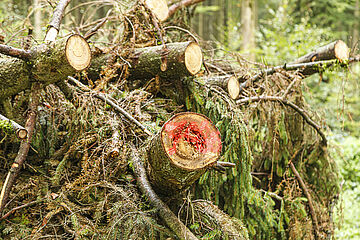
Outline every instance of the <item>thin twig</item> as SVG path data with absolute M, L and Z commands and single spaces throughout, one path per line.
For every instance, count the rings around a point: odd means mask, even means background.
M 128 119 L 135 123 L 138 127 L 142 129 L 147 135 L 151 136 L 154 134 L 150 131 L 142 124 L 127 112 L 110 99 L 106 94 L 102 93 L 97 93 L 93 91 L 83 84 L 74 78 L 70 76 L 69 75 L 68 79 L 79 87 L 86 91 L 90 92 L 97 98 L 102 100 L 114 108 L 118 111 Z
M 185 7 L 187 7 L 204 1 L 206 0 L 183 0 L 181 1 L 176 3 L 172 5 L 168 8 L 169 10 L 168 14 L 167 19 L 174 15 L 176 11 L 177 11 Z
M 172 231 L 176 234 L 178 238 L 182 239 L 191 240 L 197 240 L 197 237 L 183 224 L 169 208 L 164 202 L 160 199 L 152 188 L 148 180 L 145 169 L 143 156 L 139 156 L 139 154 L 134 146 L 131 146 L 132 152 L 132 156 L 134 171 L 137 181 L 139 187 L 143 193 L 147 198 L 152 205 L 157 209 L 160 216 L 167 224 Z
M 20 171 L 27 156 L 34 131 L 36 122 L 37 108 L 40 98 L 40 83 L 35 82 L 32 86 L 29 106 L 28 117 L 25 126 L 28 132 L 28 137 L 26 141 L 22 141 L 19 148 L 18 154 L 15 159 L 9 171 L 1 191 L 0 198 L 0 213 L 3 210 L 7 202 L 8 197 Z
M 315 239 L 317 239 L 319 235 L 319 228 L 317 218 L 311 196 L 304 182 L 299 173 L 292 162 L 290 162 L 290 166 L 292 170 L 300 184 L 301 188 L 303 189 L 304 193 L 308 200 L 310 210 L 310 214 L 311 214 L 314 227 L 315 237 Z
M 24 60 L 28 60 L 31 58 L 31 54 L 30 51 L 25 51 L 27 50 L 20 49 L 5 45 L 1 44 L 0 45 L 0 53 L 5 55 L 17 58 Z
M 261 100 L 270 101 L 278 101 L 290 107 L 301 115 L 306 122 L 315 129 L 322 139 L 322 143 L 325 147 L 327 144 L 327 140 L 325 134 L 321 131 L 321 127 L 314 122 L 308 115 L 306 111 L 293 103 L 286 100 L 281 97 L 271 96 L 257 96 L 253 97 L 249 97 L 241 99 L 236 101 L 237 104 L 242 104 L 250 102 L 261 101 Z
M 0 216 L 0 221 L 3 220 L 7 218 L 16 211 L 23 208 L 39 203 L 44 201 L 44 199 L 38 199 L 40 200 L 36 200 L 20 206 L 16 207 L 12 209 L 1 217 Z
M 109 16 L 112 10 L 110 9 L 107 13 L 104 19 L 94 27 L 87 32 L 84 37 L 85 40 L 87 40 L 92 37 L 92 36 L 96 34 L 96 33 L 106 22 L 109 18 Z
M 264 76 L 270 75 L 274 73 L 279 70 L 286 70 L 288 71 L 300 69 L 307 69 L 311 68 L 315 70 L 316 68 L 321 69 L 325 66 L 329 66 L 334 64 L 338 62 L 337 58 L 332 60 L 329 60 L 313 62 L 304 63 L 296 64 L 286 64 L 278 66 L 277 66 L 263 70 L 259 73 L 240 84 L 240 91 L 242 91 L 242 89 L 247 87 L 251 85 L 252 83 L 257 81 Z

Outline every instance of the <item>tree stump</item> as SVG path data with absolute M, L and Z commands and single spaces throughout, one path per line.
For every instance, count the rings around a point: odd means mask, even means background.
M 164 195 L 168 195 L 180 192 L 191 185 L 210 167 L 215 165 L 220 155 L 222 146 L 220 134 L 218 130 L 208 118 L 203 115 L 189 112 L 185 112 L 174 116 L 164 124 L 159 134 L 155 136 L 148 151 L 149 171 L 149 177 L 152 184 L 157 192 Z

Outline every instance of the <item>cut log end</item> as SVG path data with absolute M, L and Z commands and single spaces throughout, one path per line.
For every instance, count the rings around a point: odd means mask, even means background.
M 28 131 L 25 129 L 18 129 L 16 132 L 18 138 L 22 140 L 26 139 L 28 135 Z
M 168 16 L 168 12 L 169 12 L 166 0 L 146 0 L 145 3 L 146 5 L 158 19 L 162 22 L 166 20 Z
M 187 112 L 178 114 L 173 117 L 167 122 L 164 125 L 161 132 L 161 141 L 164 149 L 168 157 L 174 165 L 187 170 L 195 170 L 204 168 L 216 162 L 220 156 L 222 145 L 219 131 L 217 129 L 208 118 L 200 114 Z
M 335 45 L 335 50 L 334 48 L 336 58 L 341 62 L 347 61 L 349 58 L 349 49 L 345 42 L 341 41 L 343 40 L 338 40 Z
M 69 63 L 75 70 L 80 71 L 81 71 L 89 67 L 91 59 L 91 52 L 89 44 L 88 44 L 84 38 L 79 35 L 72 35 L 67 40 L 65 49 L 66 57 Z
M 188 71 L 193 75 L 194 75 L 200 71 L 202 63 L 202 60 L 203 58 L 200 46 L 196 43 L 195 42 L 191 42 L 187 47 L 185 51 L 185 65 Z
M 235 76 L 231 76 L 228 80 L 228 84 L 227 86 L 228 92 L 231 98 L 234 99 L 234 100 L 238 98 L 240 93 L 240 84 L 236 77 Z

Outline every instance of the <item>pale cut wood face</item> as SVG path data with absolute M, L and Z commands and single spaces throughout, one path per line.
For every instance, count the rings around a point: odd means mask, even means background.
M 222 146 L 220 134 L 218 130 L 206 116 L 196 113 L 186 112 L 175 115 L 167 122 L 164 125 L 161 132 L 161 138 L 162 144 L 167 155 L 172 162 L 172 163 L 181 168 L 191 170 L 201 169 L 216 162 L 220 156 Z
M 168 16 L 168 8 L 166 0 L 146 0 L 145 3 L 147 6 L 155 15 L 161 22 L 166 20 Z
M 349 52 L 350 52 L 347 46 L 343 41 L 340 40 L 336 43 L 335 48 L 335 54 L 337 58 L 341 61 L 348 60 L 349 58 Z
M 202 58 L 203 58 L 200 46 L 197 43 L 193 42 L 189 44 L 185 51 L 185 65 L 189 72 L 193 75 L 194 75 L 200 71 L 202 63 Z
M 236 77 L 235 76 L 231 76 L 228 81 L 228 87 L 227 85 L 229 96 L 233 99 L 237 99 L 240 93 L 240 84 Z
M 85 69 L 90 65 L 91 57 L 91 51 L 89 46 L 85 39 L 79 35 L 71 35 L 67 41 L 65 50 L 66 54 L 66 57 L 69 63 L 75 70 L 80 71 Z

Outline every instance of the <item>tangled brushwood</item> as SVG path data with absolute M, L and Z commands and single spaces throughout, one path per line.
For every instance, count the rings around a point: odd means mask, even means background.
M 1 45 L 0 78 L 10 78 L 16 70 L 23 82 L 11 85 L 9 79 L 1 86 L 0 157 L 1 186 L 0 205 L 0 238 L 7 239 L 326 239 L 333 234 L 332 209 L 339 193 L 339 179 L 336 165 L 329 155 L 322 119 L 306 103 L 302 95 L 302 88 L 306 77 L 329 67 L 342 66 L 359 59 L 349 59 L 346 46 L 339 50 L 338 41 L 318 50 L 316 61 L 305 58 L 283 66 L 270 67 L 248 61 L 239 55 L 215 51 L 186 29 L 175 26 L 171 19 L 163 22 L 167 17 L 152 8 L 151 2 L 164 2 L 160 1 L 112 2 L 114 11 L 109 11 L 105 18 L 78 28 L 84 37 L 67 38 L 66 44 L 54 40 L 60 27 L 52 21 L 47 36 L 51 44 L 13 54 Z M 213 123 L 214 130 L 206 124 L 206 131 L 214 131 L 213 135 L 205 133 L 205 125 L 188 122 L 179 122 L 168 126 L 172 149 L 165 153 L 161 133 L 166 122 L 176 114 L 184 112 L 199 113 Z M 91 64 L 80 71 L 87 62 L 76 58 L 83 55 L 69 48 L 70 41 L 86 50 L 90 38 L 94 40 L 91 46 Z M 57 64 L 66 58 L 74 60 L 65 63 L 76 70 L 56 71 Z M 181 21 L 182 13 L 174 4 L 171 14 L 177 14 L 176 21 Z M 15 134 L 17 129 L 28 130 L 24 141 Z M 172 159 L 180 150 L 187 152 L 177 163 Z M 55 11 L 63 11 L 69 1 L 60 1 Z M 192 158 L 202 159 L 192 165 L 188 162 Z M 217 141 L 218 132 L 221 137 L 221 146 Z M 223 55 L 221 60 L 214 58 L 218 54 Z M 170 175 L 160 173 L 172 170 Z M 347 52 L 338 57 L 340 50 Z M 33 68 L 23 67 L 29 63 Z M 161 161 L 156 160 L 161 154 Z

